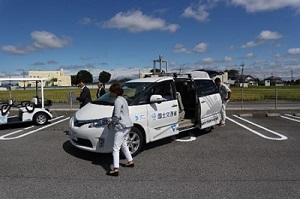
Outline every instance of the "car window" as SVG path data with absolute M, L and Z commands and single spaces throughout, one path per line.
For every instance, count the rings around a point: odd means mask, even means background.
M 153 88 L 153 93 L 151 94 L 156 94 L 163 95 L 161 96 L 167 100 L 167 101 L 169 100 L 173 100 L 177 97 L 175 97 L 175 93 L 173 89 L 175 87 L 173 86 L 172 85 L 172 81 L 165 81 L 167 82 L 163 82 L 158 84 Z
M 129 83 L 125 83 L 122 85 L 123 91 L 124 89 L 123 97 L 127 100 L 128 104 L 130 104 L 139 97 L 141 96 L 139 95 L 145 95 L 144 91 L 145 92 L 147 88 L 154 84 L 155 83 L 143 82 L 127 82 Z
M 217 91 L 215 83 L 211 80 L 194 80 L 195 84 L 196 84 L 197 94 L 200 96 L 205 96 L 217 93 Z

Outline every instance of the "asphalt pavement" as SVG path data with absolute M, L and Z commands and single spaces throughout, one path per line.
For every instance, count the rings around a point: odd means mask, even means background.
M 300 195 L 300 144 L 300 118 L 285 112 L 289 110 L 299 111 L 299 105 L 285 110 L 280 116 L 272 117 L 267 117 L 263 114 L 255 114 L 251 117 L 240 117 L 234 113 L 229 112 L 239 108 L 239 103 L 229 102 L 228 107 L 228 118 L 225 127 L 216 126 L 212 132 L 208 133 L 195 130 L 147 144 L 144 150 L 134 158 L 135 168 L 120 168 L 120 177 L 105 176 L 106 172 L 112 163 L 112 154 L 98 154 L 80 150 L 72 146 L 69 141 L 68 128 L 69 117 L 79 108 L 65 104 L 54 104 L 51 110 L 55 118 L 47 126 L 34 126 L 30 124 L 7 126 L 1 126 L 0 131 L 0 197 L 6 199 L 23 198 L 27 199 L 54 198 L 136 198 L 140 199 L 161 198 L 213 198 L 247 198 L 298 199 Z M 250 104 L 246 110 L 254 112 L 259 109 L 252 109 Z M 261 111 L 270 111 L 272 107 L 268 108 Z M 122 158 L 120 162 L 126 162 Z

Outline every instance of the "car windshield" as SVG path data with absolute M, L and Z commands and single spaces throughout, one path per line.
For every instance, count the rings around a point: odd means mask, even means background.
M 111 93 L 109 92 L 107 92 L 104 94 L 95 101 L 91 102 L 95 104 L 108 105 L 114 105 L 115 98 L 111 96 Z
M 124 91 L 123 97 L 127 100 L 128 104 L 131 104 L 132 101 L 136 99 L 136 97 L 137 97 L 150 86 L 153 85 L 153 82 L 127 82 L 129 83 L 124 83 L 122 87 L 123 87 Z
M 127 82 L 129 83 L 124 83 L 122 86 L 124 91 L 123 96 L 127 101 L 129 105 L 135 98 L 139 96 L 139 94 L 143 92 L 143 91 L 154 83 L 150 82 L 131 82 L 133 83 Z M 111 96 L 111 94 L 109 91 L 107 92 L 95 101 L 91 102 L 95 104 L 108 105 L 114 105 L 115 98 Z

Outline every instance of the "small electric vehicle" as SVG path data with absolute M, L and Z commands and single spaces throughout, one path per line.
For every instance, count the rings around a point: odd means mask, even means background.
M 25 83 L 26 82 L 30 84 L 35 84 L 36 94 L 33 98 L 27 101 L 22 101 L 18 103 L 12 99 L 11 95 L 7 103 L 0 103 L 0 125 L 6 124 L 10 124 L 28 122 L 32 122 L 37 125 L 44 125 L 48 123 L 49 119 L 52 119 L 52 115 L 49 110 L 49 108 L 52 104 L 51 100 L 44 100 L 44 84 L 47 79 L 37 78 L 0 78 L 0 82 L 21 82 Z M 13 116 L 9 113 L 14 109 L 17 109 L 18 114 Z M 22 93 L 22 90 L 18 91 Z M 39 95 L 40 92 L 40 97 Z
M 220 112 L 222 104 L 220 96 L 213 81 L 206 72 L 201 71 L 197 71 L 191 75 L 172 77 L 168 76 L 143 78 L 128 81 L 122 85 L 124 92 L 123 97 L 128 101 L 130 116 L 134 124 L 131 130 L 128 142 L 129 148 L 133 156 L 139 153 L 145 144 L 151 142 L 175 135 L 187 130 L 198 128 L 210 132 L 214 125 L 219 124 L 220 120 Z M 108 128 L 107 124 L 112 115 L 114 103 L 114 98 L 111 97 L 110 92 L 108 92 L 96 100 L 79 109 L 69 121 L 69 128 L 70 142 L 76 147 L 83 150 L 101 153 L 108 153 L 112 152 L 113 141 L 114 137 L 113 130 Z

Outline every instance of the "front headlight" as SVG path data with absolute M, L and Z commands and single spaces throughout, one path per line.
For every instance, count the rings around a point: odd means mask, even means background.
M 104 118 L 96 120 L 95 120 L 90 123 L 88 127 L 89 128 L 96 128 L 101 127 L 106 125 L 110 122 L 111 118 Z

